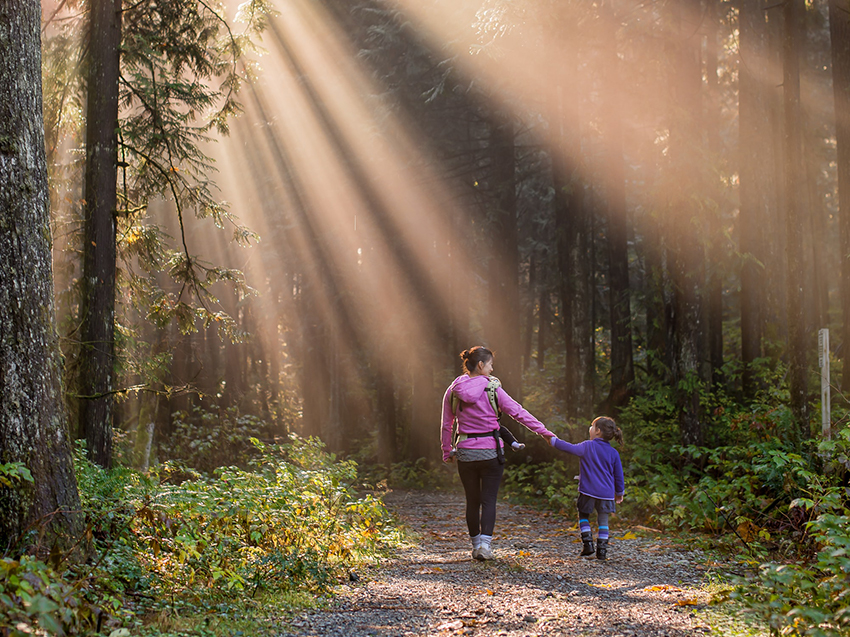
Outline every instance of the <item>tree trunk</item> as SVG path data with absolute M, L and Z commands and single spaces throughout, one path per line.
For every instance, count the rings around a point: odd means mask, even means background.
M 0 60 L 0 176 L 0 326 L 0 463 L 22 463 L 32 475 L 33 481 L 13 480 L 13 487 L 0 487 L 0 549 L 5 551 L 20 541 L 26 528 L 50 524 L 55 533 L 75 533 L 80 529 L 79 503 L 61 387 L 62 364 L 56 335 L 51 253 L 51 235 L 42 112 L 40 26 L 41 6 L 37 1 L 8 0 L 0 5 Z
M 488 345 L 497 353 L 496 373 L 506 391 L 517 400 L 521 400 L 521 345 L 519 311 L 519 259 L 516 196 L 516 181 L 515 136 L 513 123 L 509 117 L 498 116 L 491 128 L 490 148 L 492 155 L 492 178 L 496 188 L 495 217 L 492 233 L 492 252 L 490 257 L 488 289 L 489 321 L 487 332 Z
M 836 120 L 838 196 L 839 202 L 839 235 L 841 262 L 841 292 L 842 324 L 841 338 L 843 369 L 841 388 L 845 394 L 850 391 L 850 0 L 829 0 L 829 11 L 833 84 Z
M 552 98 L 549 117 L 551 127 L 555 226 L 561 307 L 565 345 L 565 398 L 568 417 L 589 418 L 592 413 L 594 394 L 593 299 L 592 281 L 592 261 L 589 257 L 588 243 L 591 235 L 587 220 L 588 214 L 584 199 L 584 184 L 576 168 L 580 155 L 579 125 L 566 116 L 562 90 L 559 86 Z
M 709 170 L 710 178 L 709 189 L 714 205 L 710 211 L 709 230 L 710 268 L 707 284 L 707 325 L 709 358 L 712 371 L 712 379 L 717 386 L 722 383 L 723 351 L 723 264 L 724 260 L 723 245 L 723 222 L 724 212 L 722 186 L 715 176 L 715 170 Z M 720 0 L 707 0 L 708 8 L 706 19 L 707 23 L 705 73 L 707 79 L 706 102 L 704 114 L 709 160 L 713 167 L 720 163 L 723 152 L 720 125 L 721 96 L 718 85 L 718 29 L 720 21 Z
M 667 223 L 667 239 L 670 245 L 669 258 L 673 298 L 672 334 L 673 350 L 673 376 L 682 442 L 686 445 L 702 445 L 704 436 L 701 420 L 698 380 L 702 378 L 703 353 L 702 348 L 703 331 L 700 289 L 704 278 L 704 264 L 696 217 L 697 211 L 693 203 L 693 193 L 697 192 L 699 167 L 695 157 L 698 152 L 699 140 L 695 117 L 699 112 L 702 71 L 698 38 L 693 37 L 693 25 L 686 21 L 682 7 L 677 7 L 673 17 L 677 40 L 671 47 L 673 70 L 673 103 L 676 108 L 670 135 L 670 157 L 674 180 L 678 187 L 671 200 Z
M 770 155 L 768 122 L 764 115 L 767 106 L 765 92 L 762 87 L 767 71 L 767 34 L 764 9 L 760 0 L 741 0 L 739 16 L 739 132 L 740 252 L 744 255 L 740 273 L 741 285 L 741 332 L 744 393 L 751 396 L 754 391 L 751 364 L 762 355 L 762 346 L 766 282 L 764 270 L 767 260 L 764 231 L 769 215 L 766 187 L 768 175 L 765 169 L 763 158 Z
M 95 0 L 90 6 L 89 74 L 87 90 L 86 161 L 84 196 L 84 230 L 81 317 L 80 387 L 82 428 L 85 432 L 89 459 L 107 469 L 112 463 L 112 451 L 116 253 L 116 209 L 119 52 L 121 36 L 121 0 Z
M 550 321 L 550 292 L 547 286 L 545 284 L 540 285 L 539 302 L 538 342 L 536 358 L 537 364 L 537 368 L 542 371 L 545 367 L 545 358 L 548 345 L 547 341 Z
M 622 124 L 617 95 L 621 81 L 619 75 L 619 60 L 616 49 L 616 18 L 609 2 L 602 4 L 600 18 L 603 30 L 602 41 L 606 43 L 604 76 L 606 141 L 607 207 L 609 283 L 609 304 L 611 331 L 611 388 L 606 402 L 613 413 L 628 402 L 634 381 L 628 260 L 628 227 L 626 203 Z
M 536 257 L 532 254 L 529 261 L 529 269 L 528 286 L 525 319 L 525 330 L 523 348 L 523 361 L 522 366 L 524 372 L 530 369 L 533 346 L 534 336 L 535 314 L 534 310 L 537 296 L 537 270 Z
M 806 361 L 806 337 L 803 301 L 803 235 L 804 231 L 802 197 L 805 190 L 802 181 L 803 174 L 800 93 L 799 55 L 802 38 L 802 23 L 805 17 L 804 0 L 786 0 L 783 10 L 784 20 L 783 49 L 784 123 L 784 188 L 786 223 L 786 259 L 789 371 L 790 406 L 802 441 L 810 437 L 807 382 L 809 376 Z

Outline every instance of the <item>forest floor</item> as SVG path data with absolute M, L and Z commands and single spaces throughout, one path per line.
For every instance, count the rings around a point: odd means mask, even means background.
M 463 494 L 408 491 L 387 493 L 383 500 L 409 530 L 415 541 L 381 564 L 352 573 L 351 582 L 340 587 L 334 600 L 325 608 L 306 611 L 293 617 L 282 633 L 286 637 L 381 637 L 473 635 L 477 637 L 540 637 L 551 635 L 630 637 L 690 637 L 696 635 L 753 635 L 766 634 L 734 617 L 728 603 L 711 605 L 712 594 L 723 577 L 725 566 L 702 551 L 646 527 L 617 528 L 618 518 L 612 517 L 612 535 L 606 562 L 577 557 L 581 548 L 573 519 L 499 501 L 493 548 L 496 559 L 485 563 L 473 560 L 464 521 Z

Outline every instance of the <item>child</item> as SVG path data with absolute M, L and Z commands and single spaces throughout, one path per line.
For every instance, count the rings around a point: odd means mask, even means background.
M 608 519 L 610 514 L 616 511 L 616 505 L 623 501 L 624 491 L 624 478 L 620 456 L 608 441 L 615 438 L 621 445 L 624 438 L 620 429 L 610 417 L 598 417 L 592 423 L 589 429 L 589 439 L 578 444 L 572 444 L 553 436 L 549 442 L 555 448 L 580 457 L 579 494 L 576 502 L 579 514 L 579 525 L 583 546 L 581 557 L 591 557 L 594 553 L 594 547 L 589 519 L 593 510 L 597 510 L 598 533 L 597 537 L 596 556 L 598 560 L 606 560 L 609 534 Z

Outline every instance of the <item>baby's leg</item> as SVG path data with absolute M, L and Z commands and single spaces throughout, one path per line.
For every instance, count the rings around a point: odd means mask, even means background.
M 516 450 L 521 449 L 525 447 L 525 444 L 519 443 L 510 430 L 504 426 L 500 426 L 499 434 L 506 447 L 510 446 L 511 447 Z

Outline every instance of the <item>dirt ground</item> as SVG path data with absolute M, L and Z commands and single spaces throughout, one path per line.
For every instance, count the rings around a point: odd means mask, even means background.
M 730 634 L 709 624 L 711 615 L 703 612 L 710 597 L 703 585 L 716 566 L 698 549 L 690 550 L 667 540 L 661 533 L 644 527 L 618 528 L 618 519 L 612 515 L 608 561 L 578 557 L 581 547 L 574 519 L 500 502 L 493 547 L 496 560 L 481 563 L 473 560 L 464 521 L 464 502 L 461 493 L 392 492 L 383 499 L 418 540 L 385 563 L 352 574 L 352 582 L 342 587 L 330 609 L 305 613 L 293 620 L 283 634 L 289 637 L 384 637 L 457 635 L 531 637 L 552 635 L 644 637 L 683 637 L 711 633 L 717 635 Z

